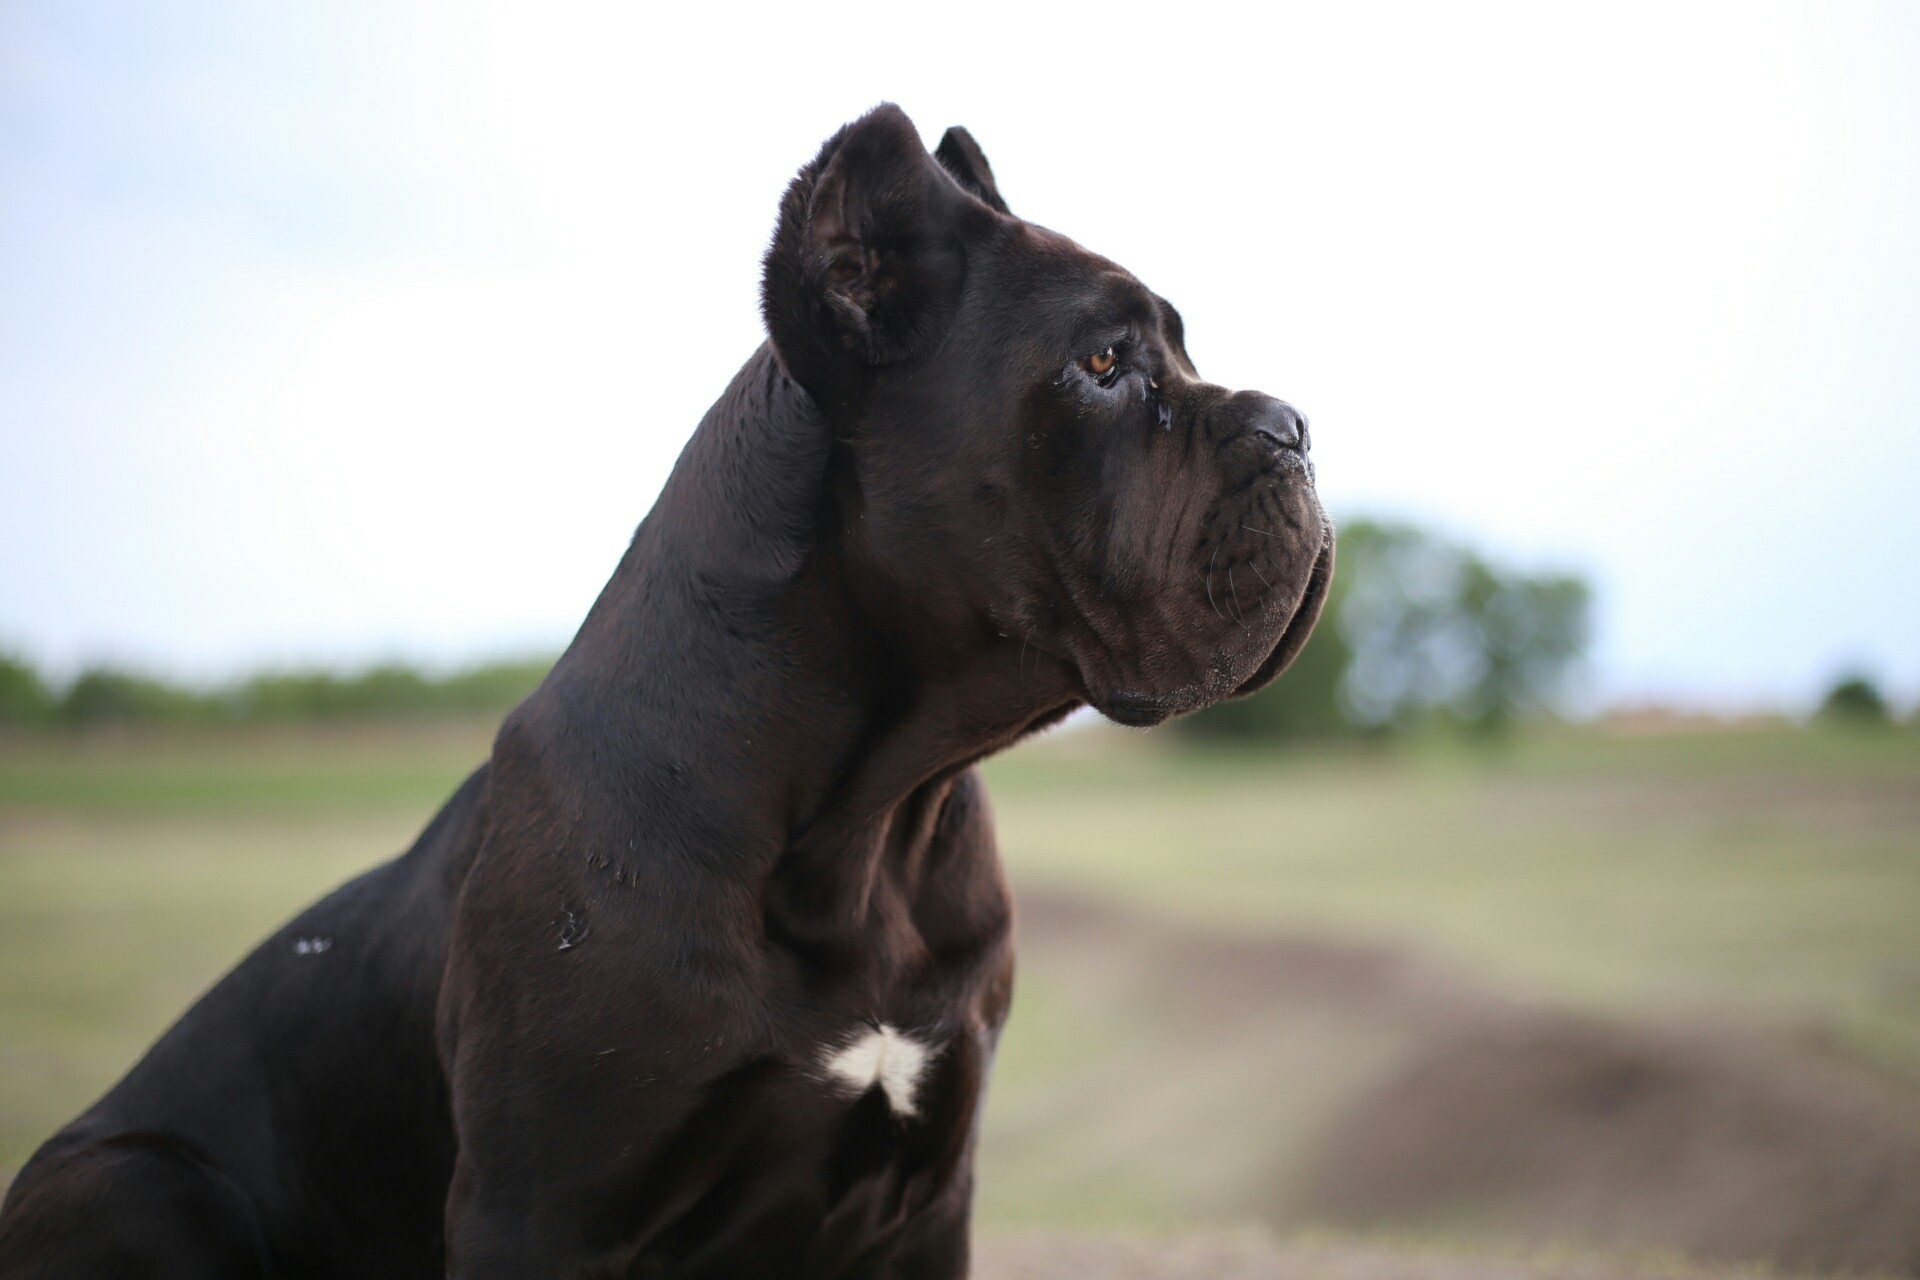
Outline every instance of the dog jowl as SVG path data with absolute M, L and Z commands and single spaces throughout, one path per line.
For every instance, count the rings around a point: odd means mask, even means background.
M 1271 681 L 1303 645 L 1331 580 L 1333 535 L 1314 493 L 1306 421 L 1277 398 L 1206 383 L 1186 351 L 1178 312 L 1119 266 L 1011 213 L 978 146 L 957 128 L 930 155 L 901 111 L 883 106 L 832 137 L 786 191 L 764 267 L 767 338 L 704 419 L 576 638 L 541 687 L 505 720 L 490 755 L 405 854 L 339 889 L 276 932 L 183 1016 L 113 1090 L 36 1152 L 0 1208 L 0 1277 L 957 1277 L 965 1274 L 977 1111 L 1012 989 L 1011 909 L 975 762 L 1086 703 L 1126 724 L 1150 725 Z

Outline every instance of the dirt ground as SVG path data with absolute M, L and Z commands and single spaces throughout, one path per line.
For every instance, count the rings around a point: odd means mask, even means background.
M 1141 734 L 1098 739 L 1089 730 L 1033 744 L 992 765 L 1002 839 L 1020 902 L 1020 978 L 983 1122 L 976 1209 L 985 1276 L 1577 1277 L 1920 1274 L 1920 737 L 1787 732 L 1625 743 L 1594 734 L 1528 741 L 1506 755 L 1282 761 L 1163 751 Z M 0 1183 L 35 1144 L 109 1084 L 209 981 L 296 907 L 411 839 L 421 819 L 485 749 L 491 726 L 269 731 L 0 745 Z
M 1104 1128 L 1124 1131 L 1130 1120 L 1110 1105 L 1123 1092 L 1165 1127 L 1140 1145 L 1164 1144 L 1165 1195 L 1198 1178 L 1196 1199 L 1232 1204 L 1281 1233 L 1316 1227 L 1598 1249 L 1612 1256 L 1674 1255 L 1723 1264 L 1763 1263 L 1792 1270 L 1920 1275 L 1920 1098 L 1808 1040 L 1731 1025 L 1669 1025 L 1582 1017 L 1498 994 L 1389 948 L 1288 937 L 1248 937 L 1170 923 L 1076 898 L 1025 894 L 1020 929 L 1024 965 L 1081 993 L 1106 989 L 1117 1006 L 1159 1008 L 1133 1022 L 1163 1027 L 1161 1056 L 1123 1044 L 1079 1075 L 1079 1089 L 1109 1102 Z M 1395 1263 L 1367 1253 L 1254 1252 L 1161 1256 L 1131 1263 L 1125 1246 L 1080 1242 L 1037 1272 L 1056 1244 L 1009 1246 L 990 1275 L 1398 1276 Z M 1417 1275 L 1509 1274 L 1479 1269 L 1438 1271 L 1423 1265 Z M 1604 1274 L 1519 1268 L 1513 1276 Z M 986 1149 L 1023 1136 L 992 1131 Z M 1145 1159 L 1139 1151 L 1100 1158 Z
M 1357 1244 L 1278 1244 L 1251 1237 L 1194 1237 L 1156 1240 L 1040 1236 L 982 1243 L 976 1251 L 975 1280 L 1439 1280 L 1781 1280 L 1778 1272 L 1738 1268 L 1696 1268 L 1670 1261 L 1639 1264 L 1586 1259 L 1471 1257 L 1403 1251 Z

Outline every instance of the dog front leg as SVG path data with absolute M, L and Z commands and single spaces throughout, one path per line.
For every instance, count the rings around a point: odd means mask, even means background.
M 971 1171 L 968 1167 L 942 1197 L 940 1202 L 926 1209 L 878 1273 L 885 1280 L 966 1280 L 970 1267 L 971 1213 Z
M 731 1135 L 701 1121 L 702 1107 L 675 1107 L 666 1097 L 648 1115 L 634 1115 L 631 1095 L 568 1089 L 535 1089 L 517 1105 L 495 1105 L 461 1116 L 460 1147 L 447 1200 L 445 1225 L 449 1276 L 461 1280 L 553 1280 L 622 1275 L 663 1229 L 685 1214 L 721 1177 L 736 1145 Z
M 454 1088 L 458 1151 L 445 1219 L 450 1277 L 467 1280 L 619 1276 L 742 1164 L 743 1152 L 766 1141 L 769 1090 L 781 1073 L 765 1060 L 734 1063 L 718 1071 L 671 1075 L 672 1067 L 697 1056 L 695 1044 L 647 1058 L 628 1050 L 579 1056 L 550 1051 L 499 1065 Z

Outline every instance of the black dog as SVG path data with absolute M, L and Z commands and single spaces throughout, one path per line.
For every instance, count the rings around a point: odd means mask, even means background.
M 1173 308 L 1116 265 L 1009 213 L 972 138 L 955 128 L 931 158 L 901 111 L 884 106 L 834 136 L 788 188 L 765 265 L 763 303 L 769 337 L 707 415 L 573 644 L 411 851 L 333 893 L 270 939 L 183 1017 L 113 1091 L 44 1146 L 19 1176 L 0 1215 L 0 1277 L 28 1277 L 961 1277 L 967 1270 L 971 1160 L 982 1088 L 1011 991 L 1010 907 L 974 762 L 1088 703 L 1124 724 L 1147 725 L 1267 683 L 1304 644 L 1332 574 L 1332 533 L 1313 492 L 1304 420 L 1281 401 L 1200 381 Z

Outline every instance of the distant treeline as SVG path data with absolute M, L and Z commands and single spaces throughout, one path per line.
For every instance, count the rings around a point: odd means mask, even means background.
M 1175 723 L 1182 736 L 1244 742 L 1371 737 L 1436 726 L 1495 737 L 1518 722 L 1566 711 L 1585 656 L 1591 630 L 1592 590 L 1576 573 L 1517 570 L 1466 544 L 1411 524 L 1349 519 L 1340 523 L 1335 583 L 1314 636 L 1288 673 L 1259 695 L 1225 703 Z M 499 715 L 531 691 L 551 666 L 551 659 L 499 662 L 439 677 L 399 663 L 348 674 L 319 671 L 261 674 L 221 688 L 194 689 L 122 669 L 96 666 L 58 688 L 25 661 L 0 655 L 0 728 L 90 726 L 123 723 L 193 724 L 288 722 L 456 714 Z M 1894 716 L 1871 676 L 1848 672 L 1833 685 L 1819 712 L 1821 719 L 1850 724 L 1887 724 Z
M 307 671 L 260 674 L 227 686 L 200 690 L 128 670 L 104 666 L 89 668 L 61 687 L 19 658 L 0 655 L 0 728 L 70 727 L 81 728 L 115 724 L 233 724 L 501 713 L 533 689 L 551 666 L 551 659 L 489 663 L 439 677 L 403 664 L 383 664 L 354 673 Z
M 1315 635 L 1290 671 L 1265 692 L 1177 722 L 1180 734 L 1248 741 L 1378 735 L 1437 722 L 1486 733 L 1560 706 L 1585 651 L 1590 625 L 1590 592 L 1584 581 L 1570 574 L 1521 572 L 1495 563 L 1471 548 L 1415 526 L 1352 519 L 1341 522 L 1334 587 Z M 224 687 L 197 689 L 116 667 L 93 667 L 58 687 L 23 659 L 0 656 L 0 727 L 87 727 L 116 724 L 236 724 L 502 713 L 536 687 L 552 659 L 489 664 L 442 677 L 396 662 L 349 674 L 315 671 L 259 674 Z
M 1314 635 L 1288 672 L 1258 695 L 1222 704 L 1177 723 L 1182 733 L 1209 738 L 1249 740 L 1375 736 L 1430 726 L 1452 727 L 1480 736 L 1501 734 L 1518 721 L 1564 710 L 1585 656 L 1591 632 L 1591 589 L 1583 578 L 1568 572 L 1529 572 L 1499 563 L 1471 546 L 1411 524 L 1352 519 L 1339 522 L 1334 584 Z
M 1450 729 L 1478 738 L 1498 738 L 1518 723 L 1563 715 L 1574 702 L 1592 631 L 1592 588 L 1575 572 L 1520 570 L 1450 537 L 1410 524 L 1350 518 L 1339 523 L 1335 580 L 1320 622 L 1297 661 L 1281 679 L 1250 698 L 1227 702 L 1174 723 L 1177 732 L 1199 738 L 1246 742 L 1386 736 L 1416 729 Z M 1815 717 L 1830 725 L 1871 728 L 1895 723 L 1896 715 L 1871 673 L 1849 669 L 1833 679 Z M 1920 727 L 1920 707 L 1910 717 Z

